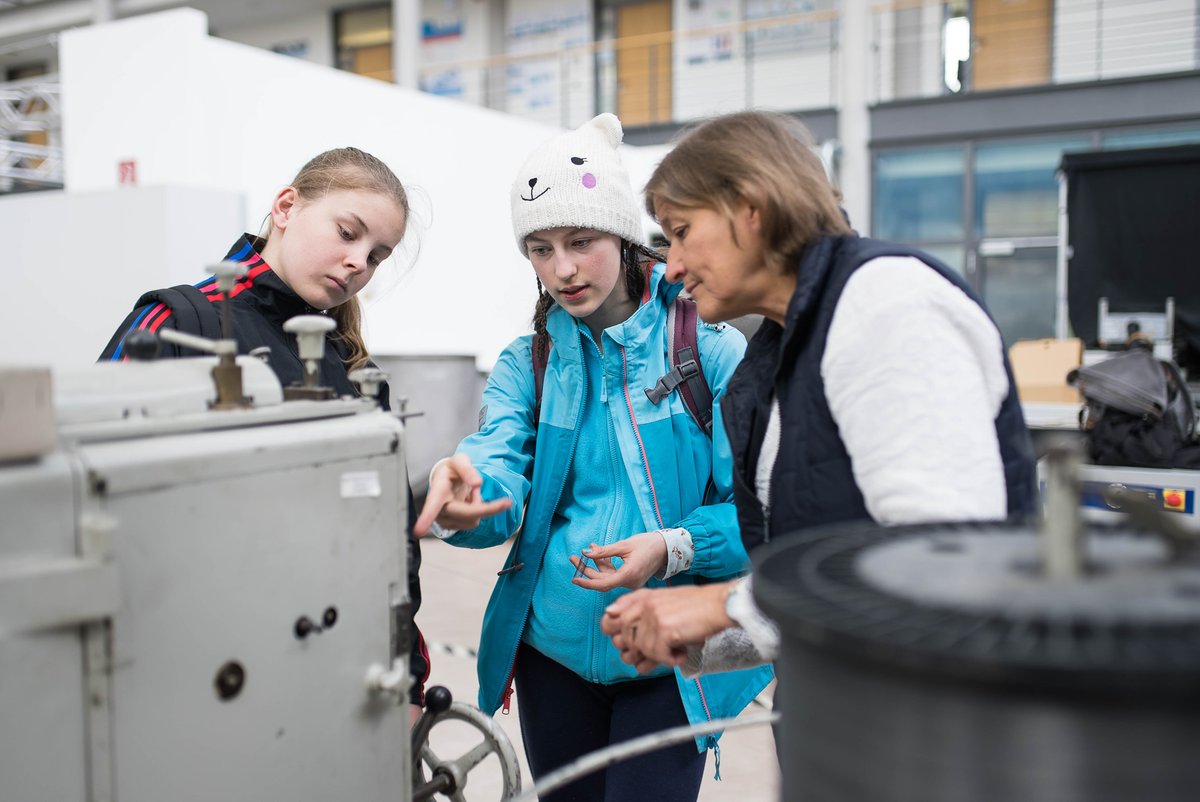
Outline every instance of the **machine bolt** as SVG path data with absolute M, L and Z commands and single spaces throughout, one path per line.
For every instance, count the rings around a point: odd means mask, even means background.
M 245 684 L 246 671 L 237 660 L 231 660 L 221 666 L 215 677 L 214 684 L 218 697 L 223 701 L 228 701 L 239 695 Z

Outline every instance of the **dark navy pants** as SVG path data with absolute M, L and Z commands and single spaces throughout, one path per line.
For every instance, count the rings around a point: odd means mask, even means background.
M 688 723 L 674 675 L 604 685 L 591 683 L 522 642 L 516 659 L 515 682 L 522 734 L 528 761 L 535 781 L 582 756 L 615 743 Z M 619 762 L 541 797 L 541 802 L 630 802 L 637 799 L 659 802 L 696 802 L 705 765 L 706 752 L 698 752 L 694 739 L 685 742 Z

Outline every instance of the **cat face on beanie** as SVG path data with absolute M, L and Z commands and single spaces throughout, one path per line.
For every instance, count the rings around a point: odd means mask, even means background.
M 624 134 L 617 116 L 610 113 L 603 113 L 576 129 L 553 137 L 532 153 L 519 170 L 510 190 L 514 234 L 522 254 L 528 256 L 525 240 L 530 233 L 566 226 L 588 228 L 610 233 L 632 243 L 644 244 L 641 222 L 641 210 L 634 197 L 629 177 L 617 151 Z

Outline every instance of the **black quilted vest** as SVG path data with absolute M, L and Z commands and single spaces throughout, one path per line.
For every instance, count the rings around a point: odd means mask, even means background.
M 805 528 L 870 517 L 852 473 L 850 461 L 829 408 L 819 368 L 837 302 L 850 276 L 865 262 L 881 256 L 913 256 L 959 288 L 982 308 L 982 301 L 956 272 L 928 255 L 902 245 L 851 236 L 823 238 L 809 245 L 801 256 L 796 288 L 787 310 L 784 327 L 766 319 L 749 344 L 745 356 L 731 380 L 720 406 L 734 457 L 734 489 L 743 540 L 748 550 L 774 537 Z M 1005 471 L 1009 518 L 1022 519 L 1034 513 L 1036 488 L 1033 453 L 1006 355 L 1010 391 L 995 421 Z M 772 478 L 770 522 L 765 520 L 754 487 L 755 471 L 769 416 L 772 389 L 780 397 L 781 440 Z

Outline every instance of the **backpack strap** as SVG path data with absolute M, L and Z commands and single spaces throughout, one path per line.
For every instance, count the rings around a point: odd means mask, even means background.
M 221 339 L 220 317 L 215 304 L 209 297 L 190 284 L 181 284 L 173 287 L 155 290 L 143 294 L 135 304 L 135 309 L 153 303 L 161 303 L 168 307 L 176 318 L 176 329 L 210 339 Z M 180 354 L 186 356 L 207 354 L 180 345 Z
M 547 333 L 535 333 L 532 342 L 532 357 L 535 392 L 534 423 L 535 430 L 540 420 L 540 409 L 542 397 L 542 389 L 548 361 L 549 352 L 552 342 Z
M 712 405 L 713 397 L 700 363 L 697 330 L 699 319 L 694 301 L 677 296 L 669 310 L 667 324 L 670 371 L 659 379 L 654 387 L 645 389 L 647 397 L 656 405 L 678 388 L 690 415 L 708 436 L 712 437 Z

